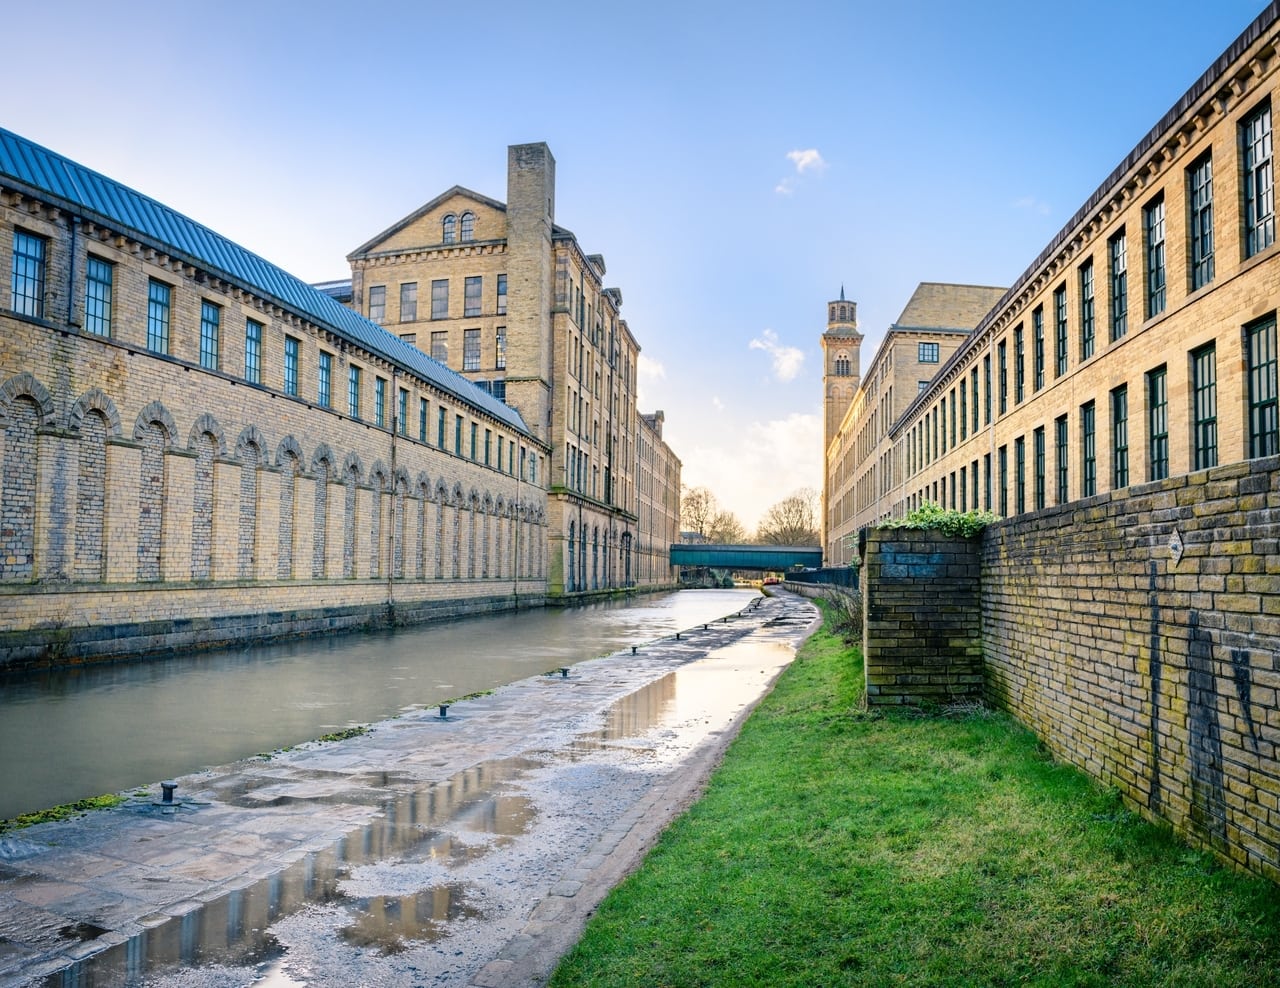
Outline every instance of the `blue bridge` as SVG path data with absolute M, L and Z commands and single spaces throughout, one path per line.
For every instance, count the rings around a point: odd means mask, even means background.
M 751 570 L 783 572 L 796 566 L 819 568 L 822 563 L 821 547 L 764 545 L 678 543 L 670 546 L 670 564 L 686 567 L 704 567 L 728 570 Z

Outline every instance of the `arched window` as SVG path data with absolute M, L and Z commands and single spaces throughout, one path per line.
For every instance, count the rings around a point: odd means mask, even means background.
M 455 214 L 448 214 L 443 218 L 442 242 L 446 244 L 451 244 L 456 242 L 456 226 L 457 220 Z
M 462 242 L 471 242 L 474 238 L 474 230 L 475 216 L 472 212 L 468 211 L 461 214 L 461 229 L 460 238 Z
M 836 376 L 850 376 L 850 361 L 847 353 L 843 351 L 837 353 L 835 360 L 834 368 Z

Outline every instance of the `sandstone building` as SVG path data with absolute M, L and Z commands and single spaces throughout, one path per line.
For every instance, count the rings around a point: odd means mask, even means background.
M 352 281 L 325 284 L 324 290 L 511 406 L 550 453 L 543 484 L 547 489 L 548 591 L 556 595 L 589 593 L 607 588 L 674 584 L 675 571 L 666 561 L 668 545 L 678 540 L 680 462 L 662 440 L 661 413 L 646 419 L 637 409 L 638 343 L 620 314 L 622 292 L 605 286 L 606 268 L 602 255 L 585 253 L 574 234 L 555 223 L 555 161 L 545 143 L 509 147 L 507 202 L 501 202 L 459 186 L 450 188 L 350 253 Z
M 904 512 L 927 501 L 1013 516 L 1173 476 L 1280 453 L 1276 324 L 1280 279 L 1276 240 L 1272 113 L 1280 78 L 1278 10 L 1272 3 L 1142 139 L 1023 273 L 950 353 L 913 398 L 900 393 L 861 443 L 858 434 L 880 410 L 870 374 L 827 449 L 827 547 L 834 560 L 848 558 L 833 546 L 875 518 Z
M 10 276 L 0 290 L 0 665 L 138 652 L 542 602 L 548 590 L 548 486 L 552 485 L 546 422 L 533 427 L 519 412 L 394 335 L 244 249 L 155 201 L 7 131 L 0 131 L 0 263 Z M 619 359 L 627 346 L 622 328 L 607 322 Z M 530 383 L 529 412 L 544 414 Z M 535 378 L 522 353 L 516 365 Z

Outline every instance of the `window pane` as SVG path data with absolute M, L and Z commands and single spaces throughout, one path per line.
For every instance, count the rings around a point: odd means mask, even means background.
M 167 354 L 169 350 L 169 329 L 171 290 L 169 285 L 153 280 L 149 282 L 148 309 L 147 347 L 154 352 Z
M 113 265 L 90 255 L 87 260 L 86 275 L 85 332 L 106 337 L 111 335 L 113 278 Z
M 16 313 L 41 319 L 45 313 L 43 308 L 45 287 L 46 243 L 44 238 L 18 230 L 14 232 L 12 266 L 12 308 Z
M 249 318 L 246 322 L 245 353 L 245 379 L 253 384 L 261 383 L 261 346 L 263 325 Z
M 200 366 L 209 369 L 218 369 L 220 314 L 220 308 L 210 302 L 202 301 L 201 314 L 200 341 Z

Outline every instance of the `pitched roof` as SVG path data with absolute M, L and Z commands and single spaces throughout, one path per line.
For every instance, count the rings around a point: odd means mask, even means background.
M 470 199 L 483 206 L 505 212 L 506 204 L 459 185 L 455 185 L 396 222 L 351 252 L 347 256 L 349 260 L 369 253 L 380 243 L 415 222 L 420 218 L 438 207 L 450 198 L 457 196 Z
M 922 282 L 918 286 L 892 329 L 943 329 L 972 331 L 1004 295 L 1006 288 Z
M 97 221 L 238 285 L 301 316 L 368 351 L 383 358 L 528 435 L 528 430 L 517 412 L 398 337 L 245 248 L 163 204 L 0 127 L 0 182 L 18 189 L 25 188 L 74 214 Z

